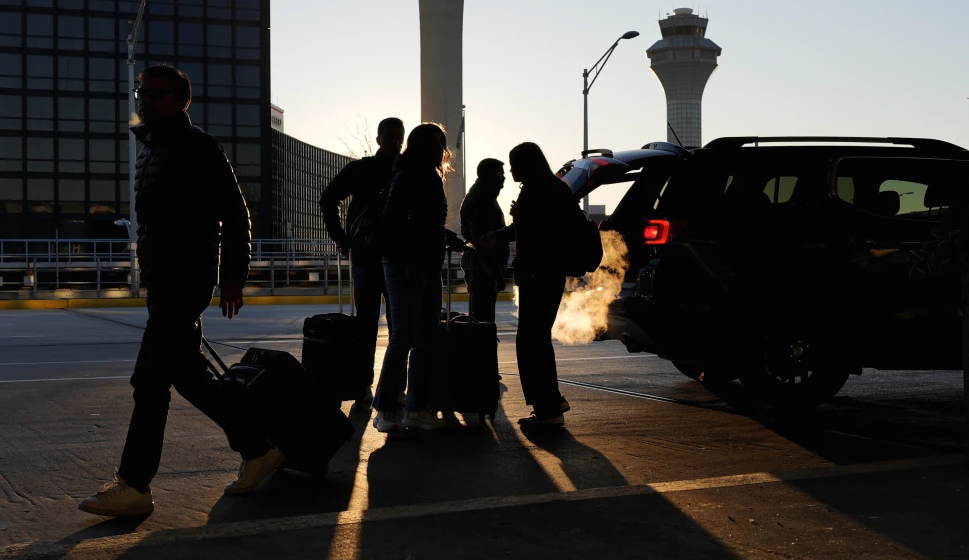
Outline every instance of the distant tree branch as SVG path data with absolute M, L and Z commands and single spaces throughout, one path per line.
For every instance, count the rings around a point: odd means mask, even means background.
M 345 148 L 345 155 L 353 159 L 358 159 L 374 155 L 375 149 L 369 123 L 365 117 L 358 115 L 359 121 L 354 131 L 351 131 L 349 127 L 345 125 L 346 133 L 338 139 Z

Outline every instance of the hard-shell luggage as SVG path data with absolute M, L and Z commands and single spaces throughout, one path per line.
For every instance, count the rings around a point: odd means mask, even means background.
M 451 314 L 451 250 L 447 256 L 447 270 L 446 311 L 439 326 L 438 353 L 429 381 L 430 409 L 440 411 L 478 414 L 482 426 L 486 416 L 491 416 L 493 424 L 499 405 L 500 391 L 497 352 L 498 337 L 496 323 L 479 321 L 468 314 Z M 469 285 L 469 307 L 471 290 Z
M 337 270 L 338 276 L 339 312 L 314 315 L 304 320 L 303 329 L 302 363 L 306 370 L 315 376 L 330 378 L 335 386 L 334 395 L 339 402 L 363 398 L 371 384 L 374 364 L 372 355 L 365 355 L 362 339 L 368 334 L 360 316 L 355 315 L 354 308 L 352 281 L 350 290 L 351 298 L 349 315 L 343 314 L 342 267 L 338 264 Z
M 259 348 L 250 348 L 239 362 L 230 367 L 225 364 L 206 339 L 202 338 L 204 345 L 222 368 L 222 373 L 208 360 L 209 367 L 220 380 L 220 389 L 239 413 L 253 415 L 264 431 L 261 435 L 277 446 L 287 459 L 282 467 L 324 476 L 329 462 L 343 443 L 351 438 L 355 430 L 345 414 L 330 396 L 333 390 L 333 384 L 324 378 L 311 376 L 295 357 L 286 352 Z

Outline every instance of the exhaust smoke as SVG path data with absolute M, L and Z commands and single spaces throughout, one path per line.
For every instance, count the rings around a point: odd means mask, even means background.
M 580 278 L 568 278 L 563 299 L 560 305 L 552 331 L 553 338 L 566 345 L 590 344 L 596 337 L 606 331 L 609 304 L 618 297 L 626 270 L 629 265 L 627 247 L 621 234 L 614 231 L 600 231 L 603 248 L 603 258 L 597 270 Z M 518 317 L 519 291 L 516 285 L 514 289 L 515 317 Z

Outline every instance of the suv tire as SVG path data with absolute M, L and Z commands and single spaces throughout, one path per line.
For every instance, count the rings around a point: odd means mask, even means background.
M 740 374 L 741 384 L 760 400 L 775 407 L 801 409 L 814 407 L 833 397 L 842 389 L 851 373 L 860 373 L 860 369 L 847 364 L 830 345 L 804 337 L 776 335 L 765 338 L 760 363 L 753 363 Z

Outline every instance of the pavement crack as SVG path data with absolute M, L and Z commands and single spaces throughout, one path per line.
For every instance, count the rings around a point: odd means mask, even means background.
M 2 473 L 0 473 L 0 488 L 3 488 L 4 493 L 7 497 L 9 502 L 22 504 L 26 502 L 35 507 L 40 505 L 28 495 L 23 492 L 9 479 Z M 19 500 L 14 500 L 13 496 L 19 497 Z

